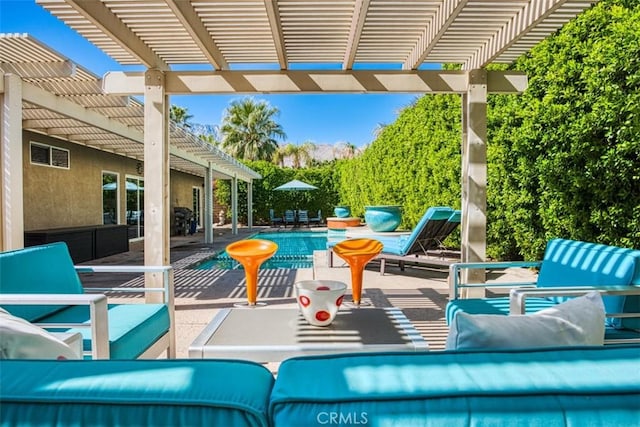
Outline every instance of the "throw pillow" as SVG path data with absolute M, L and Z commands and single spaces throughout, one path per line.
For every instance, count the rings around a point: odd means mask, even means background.
M 525 348 L 590 345 L 603 345 L 605 314 L 602 298 L 598 292 L 592 292 L 530 315 L 489 315 L 469 314 L 462 312 L 457 313 L 452 322 L 447 339 L 446 349 Z
M 0 307 L 0 359 L 78 359 L 79 357 L 68 345 L 45 330 L 21 318 L 12 315 Z

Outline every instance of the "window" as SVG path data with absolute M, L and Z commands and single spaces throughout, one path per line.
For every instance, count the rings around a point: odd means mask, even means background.
M 50 166 L 55 167 L 69 169 L 69 150 L 59 148 L 47 145 L 31 142 L 30 145 L 30 153 L 31 163 L 34 164 Z

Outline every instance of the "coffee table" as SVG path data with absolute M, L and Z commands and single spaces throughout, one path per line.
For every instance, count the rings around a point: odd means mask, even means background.
M 309 325 L 296 308 L 265 308 L 263 309 L 224 309 L 219 312 L 189 347 L 189 358 L 224 358 L 250 360 L 261 363 L 278 362 L 293 356 L 351 352 L 396 351 L 428 351 L 428 344 L 399 308 L 367 308 L 341 309 L 330 326 L 318 327 Z

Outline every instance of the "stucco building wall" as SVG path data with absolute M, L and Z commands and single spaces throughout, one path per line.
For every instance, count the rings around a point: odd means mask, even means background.
M 102 201 L 102 172 L 116 173 L 119 177 L 119 205 L 118 224 L 126 224 L 126 193 L 123 188 L 127 177 L 143 178 L 144 162 L 115 154 L 98 150 L 45 135 L 23 131 L 24 227 L 26 231 L 103 224 Z M 204 197 L 203 178 L 172 170 L 170 180 L 170 211 L 172 215 L 174 206 L 183 206 L 192 209 L 193 201 L 193 187 L 200 187 L 201 207 Z M 69 169 L 31 163 L 30 142 L 39 143 L 69 151 Z

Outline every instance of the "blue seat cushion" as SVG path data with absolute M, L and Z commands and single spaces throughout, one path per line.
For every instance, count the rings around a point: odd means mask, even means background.
M 66 244 L 63 241 L 49 244 L 29 247 L 0 253 L 0 294 L 78 294 L 83 293 L 82 285 L 74 266 Z M 16 316 L 32 322 L 62 309 L 65 306 L 51 305 L 2 305 L 6 310 Z
M 533 426 L 636 425 L 640 416 L 640 371 L 638 367 L 639 346 L 560 348 L 471 352 L 457 351 L 406 353 L 364 353 L 320 356 L 288 359 L 281 363 L 270 401 L 270 413 L 274 425 L 330 425 L 331 417 L 342 425 L 403 426 L 470 426 L 474 425 Z
M 169 330 L 170 320 L 167 306 L 162 304 L 109 304 L 108 311 L 110 354 L 110 359 L 135 359 L 159 338 Z M 88 323 L 90 319 L 88 306 L 71 306 L 41 320 L 44 323 Z M 80 332 L 84 339 L 84 350 L 91 351 L 91 332 L 89 328 L 74 328 L 65 330 L 71 332 Z M 142 343 L 148 343 L 144 347 Z
M 496 298 L 472 299 L 459 299 L 450 301 L 446 307 L 446 322 L 449 325 L 457 312 L 462 311 L 471 314 L 487 314 L 508 315 L 510 311 L 509 306 L 509 297 L 498 297 Z M 527 314 L 533 313 L 543 309 L 555 306 L 555 302 L 545 298 L 527 298 L 525 307 Z
M 38 361 L 8 360 L 2 362 L 0 397 L 2 405 L 0 425 L 41 426 L 101 425 L 118 426 L 144 425 L 165 426 L 211 426 L 268 427 L 267 407 L 274 376 L 263 366 L 251 362 L 218 360 L 137 360 L 123 361 L 105 360 L 83 361 Z
M 537 287 L 572 286 L 627 286 L 640 279 L 640 251 L 599 244 L 563 239 L 552 239 L 547 244 L 537 283 Z M 620 313 L 624 310 L 626 299 L 630 297 L 622 296 L 604 296 L 603 301 L 607 313 Z M 637 327 L 638 321 L 633 319 L 608 318 L 606 324 L 616 327 L 625 328 Z M 554 302 L 564 302 L 568 297 L 553 297 Z M 631 297 L 636 299 L 640 297 Z

